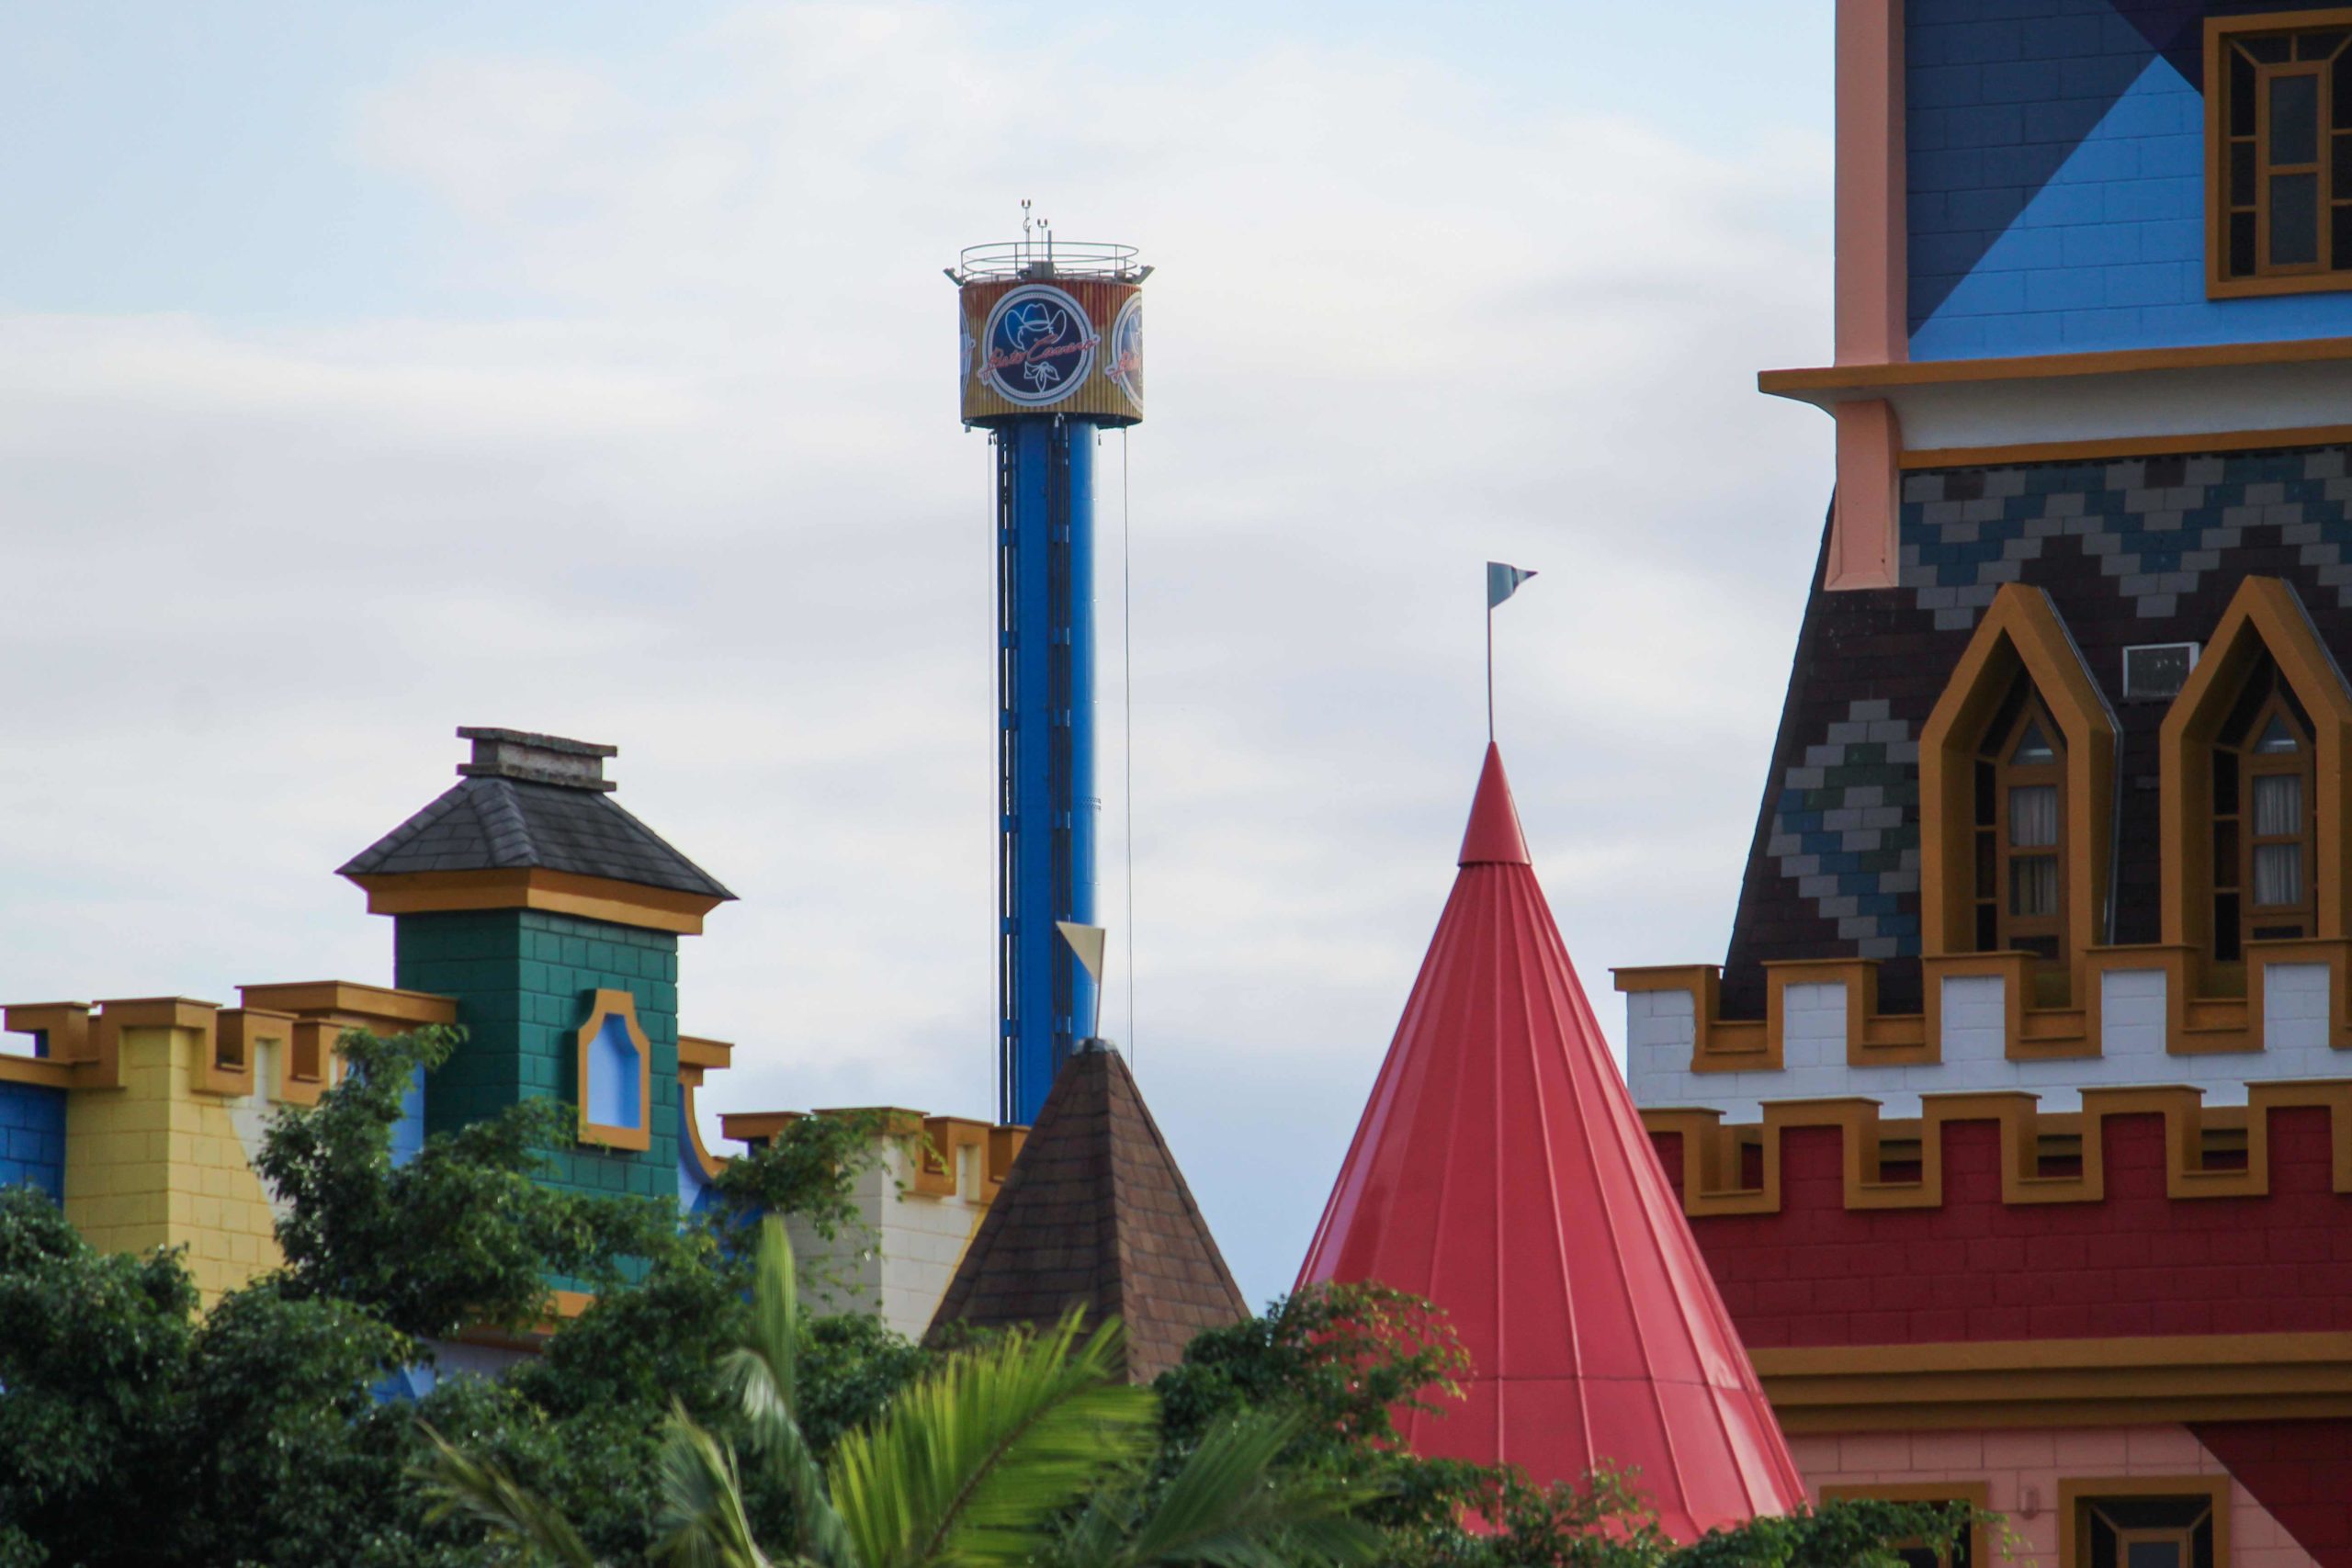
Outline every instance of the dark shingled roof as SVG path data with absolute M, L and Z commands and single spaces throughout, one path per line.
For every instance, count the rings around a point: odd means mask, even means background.
M 462 781 L 342 867 L 338 874 L 349 877 L 478 870 L 543 869 L 725 899 L 735 896 L 603 793 L 506 777 L 475 776 Z
M 1091 1317 L 1116 1314 L 1126 1324 L 1126 1373 L 1131 1382 L 1147 1382 L 1176 1363 L 1193 1335 L 1248 1318 L 1249 1309 L 1124 1060 L 1112 1049 L 1082 1050 L 1066 1062 L 1019 1156 L 969 1247 L 934 1318 L 934 1326 L 959 1320 L 978 1325 L 1051 1325 L 1075 1304 L 1087 1306 Z

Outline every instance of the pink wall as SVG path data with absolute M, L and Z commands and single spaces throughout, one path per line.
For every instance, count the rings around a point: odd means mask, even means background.
M 2017 1539 L 2016 1562 L 2059 1568 L 2058 1483 L 2065 1479 L 2227 1473 L 2225 1467 L 2183 1426 L 1898 1433 L 1835 1436 L 1791 1435 L 1790 1445 L 1813 1497 L 1826 1484 L 1981 1480 L 1988 1483 L 1990 1506 L 2007 1515 Z M 2314 1562 L 2241 1484 L 2232 1484 L 2227 1568 L 2314 1568 Z M 1994 1541 L 1981 1568 L 1992 1568 L 2001 1553 Z

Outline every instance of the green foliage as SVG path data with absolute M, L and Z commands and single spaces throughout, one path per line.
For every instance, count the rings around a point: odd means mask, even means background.
M 795 1517 L 788 1552 L 770 1552 L 754 1525 L 738 1451 L 678 1410 L 671 1418 L 662 1450 L 664 1555 L 676 1562 L 722 1568 L 759 1568 L 786 1557 L 815 1568 L 1147 1568 L 1182 1562 L 1233 1568 L 1334 1568 L 1373 1562 L 1379 1538 L 1349 1517 L 1363 1495 L 1294 1478 L 1274 1468 L 1295 1434 L 1291 1421 L 1242 1417 L 1204 1434 L 1157 1496 L 1146 1502 L 1158 1396 L 1120 1382 L 1122 1332 L 1114 1319 L 1086 1334 L 1077 1311 L 1045 1335 L 1015 1332 L 951 1354 L 876 1420 L 847 1433 L 822 1468 L 798 1424 L 803 1337 L 790 1250 L 780 1221 L 764 1223 L 754 1305 L 744 1340 L 724 1363 L 756 1462 L 791 1496 Z M 443 1516 L 461 1513 L 488 1525 L 495 1538 L 566 1564 L 594 1561 L 589 1548 L 562 1509 L 456 1445 L 441 1444 L 435 1472 Z
M 1518 1472 L 1454 1461 L 1421 1460 L 1396 1446 L 1392 1410 L 1434 1407 L 1469 1371 L 1467 1359 L 1441 1315 L 1423 1302 L 1374 1284 L 1315 1287 L 1273 1303 L 1263 1316 L 1198 1337 L 1157 1385 L 1165 1402 L 1169 1458 L 1182 1454 L 1204 1431 L 1253 1412 L 1289 1412 L 1295 1423 L 1283 1461 L 1333 1484 L 1373 1485 L 1381 1495 L 1364 1513 L 1384 1529 L 1383 1561 L 1401 1568 L 1899 1568 L 1891 1542 L 1950 1543 L 1972 1522 L 1969 1508 L 1872 1502 L 1838 1503 L 1714 1533 L 1685 1548 L 1663 1533 L 1642 1498 L 1638 1475 L 1601 1472 L 1573 1484 L 1532 1486 Z
M 526 1100 L 455 1134 L 435 1136 L 413 1160 L 395 1168 L 390 1158 L 391 1135 L 415 1073 L 438 1066 L 463 1040 L 462 1031 L 432 1026 L 397 1038 L 347 1032 L 339 1046 L 352 1069 L 311 1108 L 288 1108 L 274 1121 L 256 1168 L 292 1211 L 277 1226 L 288 1295 L 359 1303 L 407 1334 L 437 1337 L 477 1324 L 519 1331 L 551 1316 L 550 1279 L 570 1278 L 598 1292 L 615 1289 L 648 1261 L 666 1257 L 680 1244 L 676 1207 L 657 1200 L 590 1195 L 540 1183 L 571 1123 L 565 1107 L 552 1100 Z
M 1414 1457 L 1396 1445 L 1392 1411 L 1443 1396 L 1469 1370 L 1460 1348 L 1428 1304 L 1374 1286 L 1309 1291 L 1197 1341 L 1152 1391 L 1129 1389 L 1110 1376 L 1116 1327 L 908 1343 L 871 1317 L 808 1317 L 777 1235 L 756 1262 L 739 1245 L 754 1213 L 794 1213 L 830 1236 L 857 1224 L 854 1187 L 879 1155 L 879 1118 L 805 1117 L 725 1176 L 712 1223 L 682 1224 L 673 1204 L 563 1191 L 533 1180 L 571 1132 L 560 1110 L 534 1101 L 390 1163 L 403 1089 L 457 1045 L 453 1032 L 345 1039 L 352 1071 L 314 1107 L 280 1115 L 260 1163 L 290 1208 L 279 1228 L 287 1266 L 199 1313 L 180 1258 L 96 1252 L 34 1189 L 0 1189 L 0 1568 L 166 1562 L 445 1568 L 495 1561 L 765 1562 L 767 1555 L 828 1568 L 1148 1567 L 1326 1568 L 1369 1562 L 1423 1568 L 1896 1568 L 1888 1541 L 1951 1540 L 1966 1517 L 1912 1505 L 1844 1504 L 1673 1547 L 1641 1510 L 1638 1475 L 1538 1489 L 1508 1473 Z M 502 1381 L 453 1375 L 416 1404 L 378 1403 L 369 1389 L 458 1330 L 548 1322 L 551 1277 L 593 1284 L 597 1299 Z M 456 1490 L 437 1509 L 424 1472 Z
M 779 1134 L 723 1166 L 713 1184 L 723 1220 L 731 1225 L 751 1222 L 764 1214 L 790 1214 L 801 1220 L 820 1237 L 829 1241 L 862 1224 L 853 1194 L 859 1175 L 878 1166 L 889 1128 L 889 1112 L 878 1110 L 859 1110 L 795 1117 Z

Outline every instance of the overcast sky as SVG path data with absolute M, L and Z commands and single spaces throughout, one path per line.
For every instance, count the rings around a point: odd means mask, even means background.
M 1505 558 L 1542 572 L 1497 619 L 1502 739 L 1537 867 L 1601 1018 L 1621 1027 L 1610 965 L 1720 960 L 1830 481 L 1828 421 L 1753 391 L 1757 368 L 1827 359 L 1830 31 L 1827 0 L 1693 4 L 891 5 L 119 3 L 7 6 L 0 73 L 0 999 L 186 995 L 232 1002 L 238 983 L 390 977 L 390 930 L 332 869 L 450 784 L 459 724 L 505 725 L 617 743 L 618 799 L 741 894 L 682 954 L 683 1028 L 739 1043 L 703 1100 L 715 1112 L 880 1102 L 977 1116 L 993 1108 L 991 563 L 986 441 L 957 427 L 950 288 L 939 273 L 963 245 L 1012 237 L 1025 196 L 1068 237 L 1136 243 L 1150 263 L 1150 421 L 1102 448 L 1104 913 L 1125 911 L 1120 536 L 1132 532 L 1135 1011 L 1117 932 L 1107 1016 L 1249 1295 L 1271 1296 L 1294 1275 L 1443 900 L 1482 747 L 1481 562 Z

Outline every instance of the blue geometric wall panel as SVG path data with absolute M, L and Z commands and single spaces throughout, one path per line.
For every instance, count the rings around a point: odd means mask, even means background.
M 65 1091 L 44 1087 L 0 1081 L 0 1187 L 29 1182 L 62 1203 L 65 1143 Z

